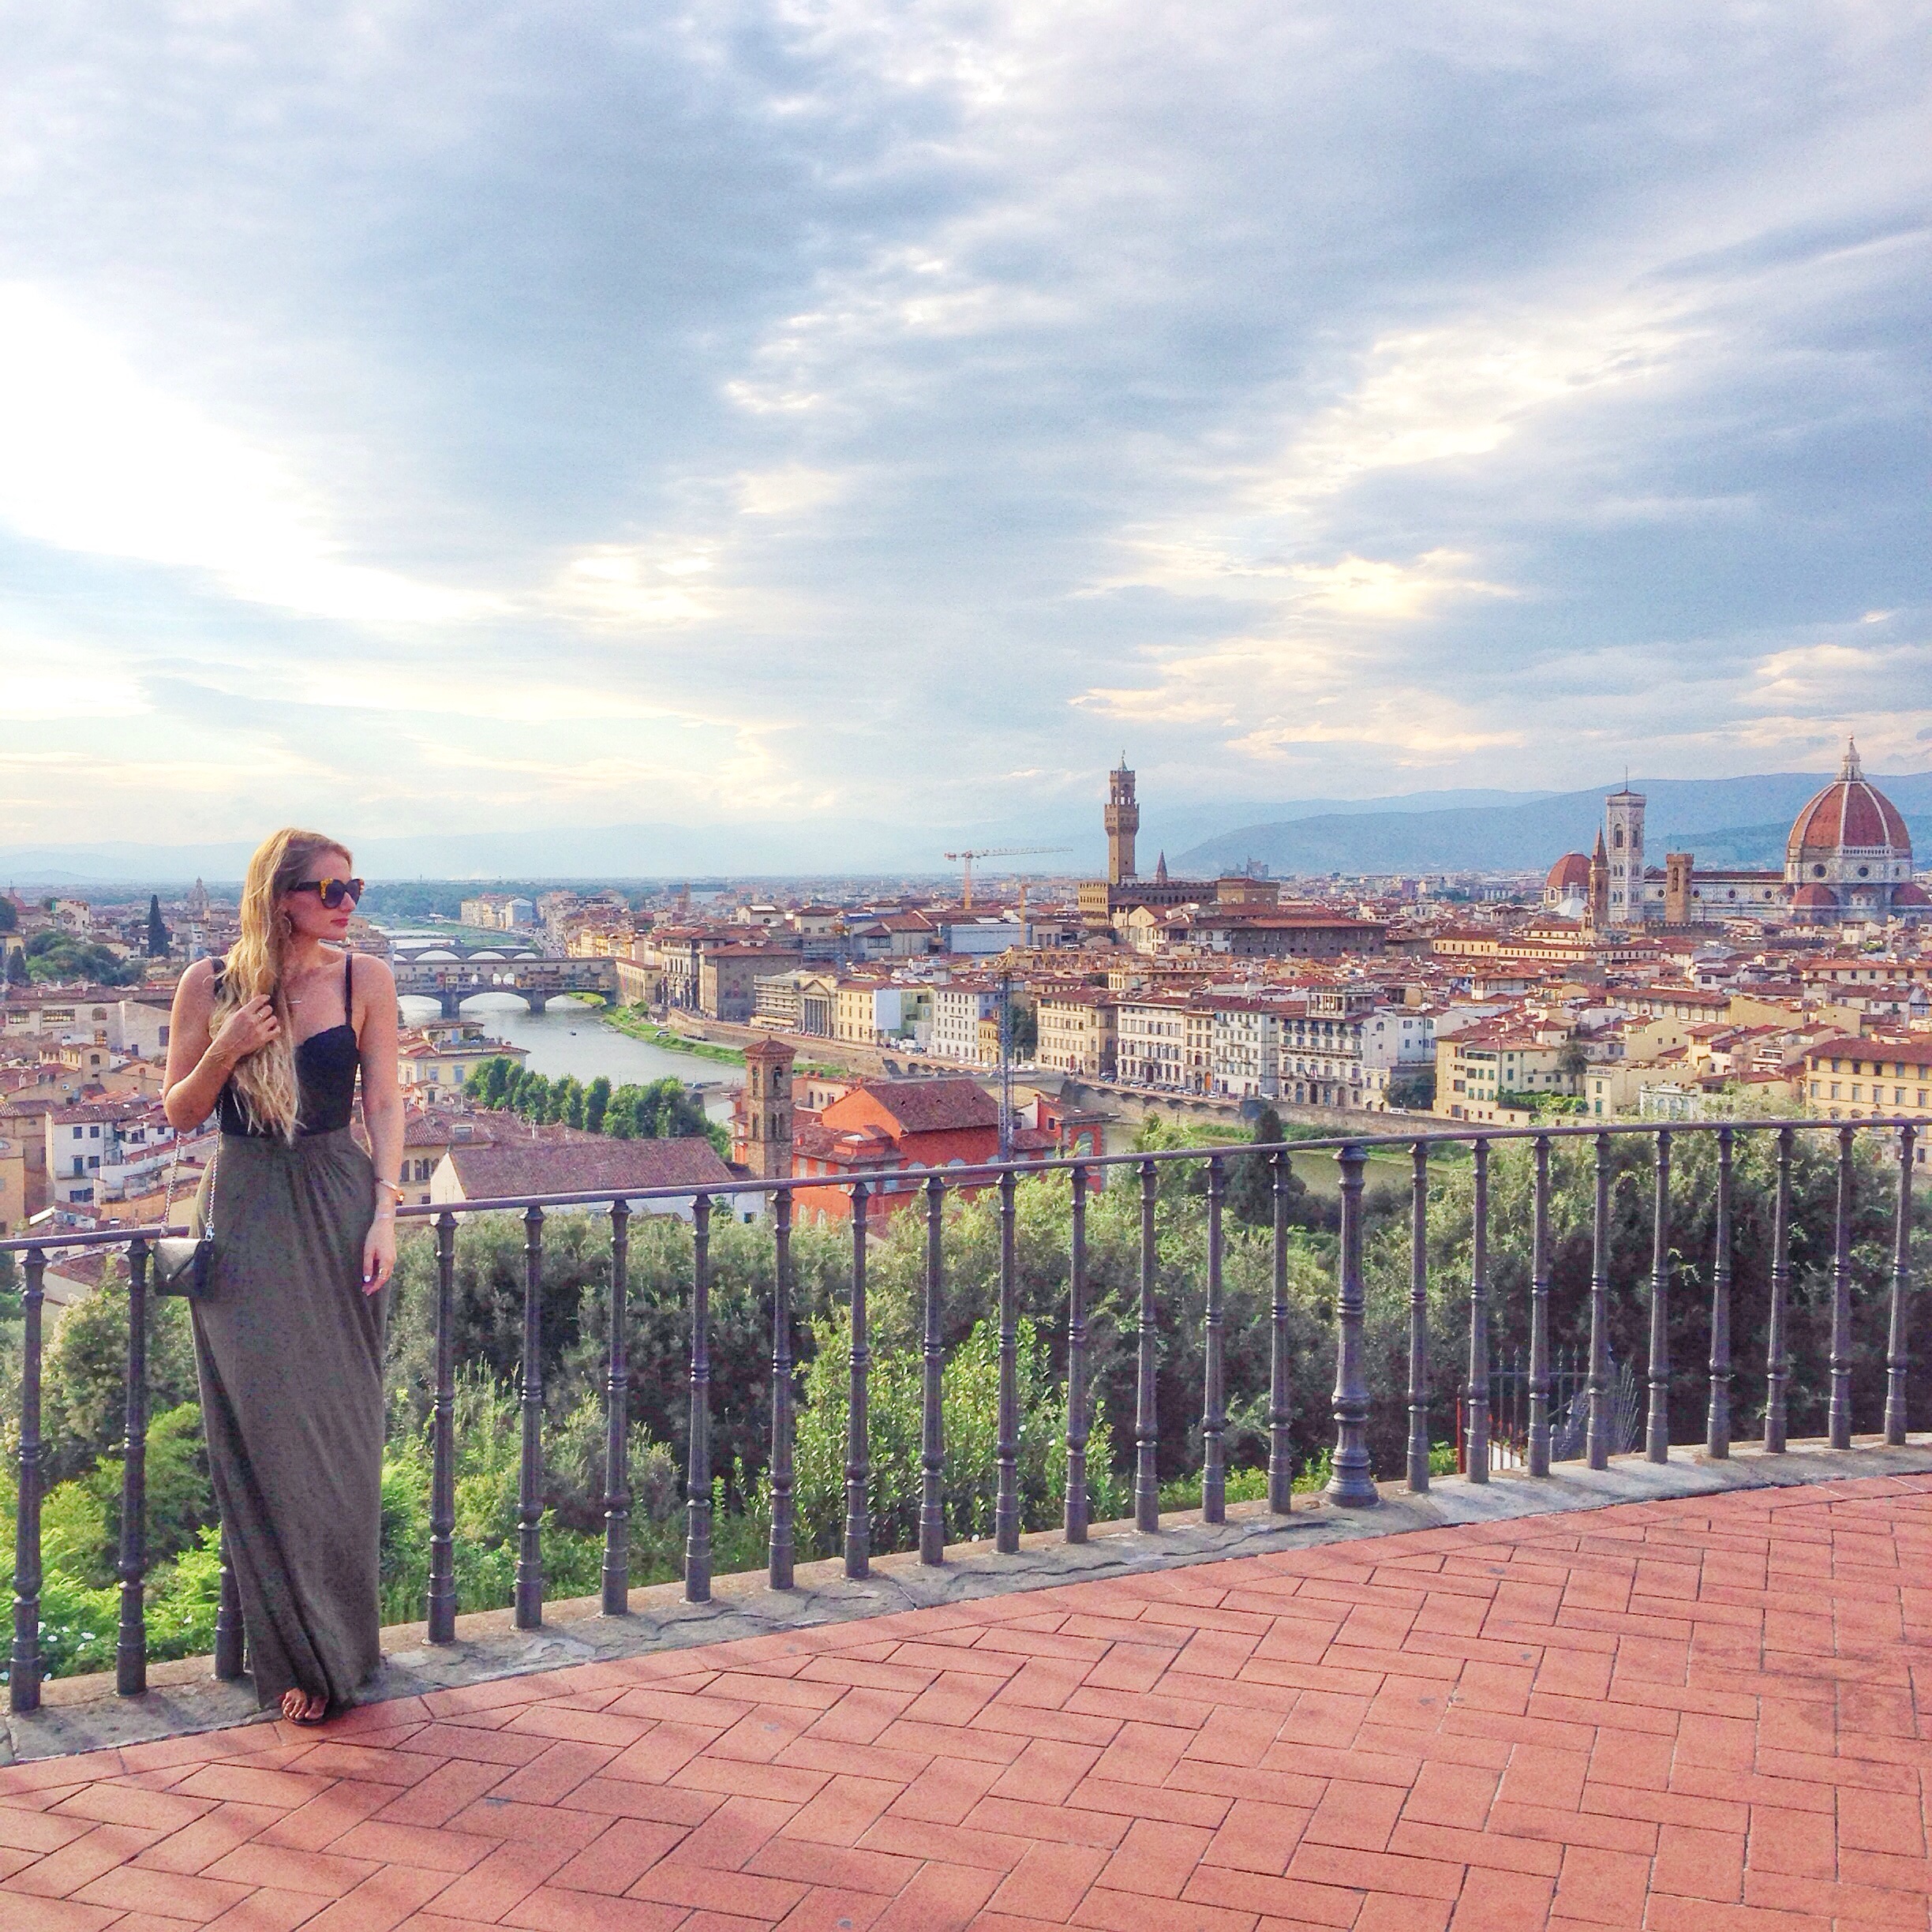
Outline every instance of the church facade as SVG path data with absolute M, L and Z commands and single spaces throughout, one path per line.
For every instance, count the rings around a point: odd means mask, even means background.
M 1645 796 L 1625 787 L 1606 797 L 1604 823 L 1591 854 L 1566 853 L 1549 871 L 1541 897 L 1544 908 L 1604 930 L 1694 927 L 1741 918 L 1825 924 L 1920 916 L 1932 902 L 1915 879 L 1909 829 L 1893 803 L 1864 776 L 1855 743 L 1849 743 L 1838 776 L 1808 802 L 1792 823 L 1782 870 L 1699 869 L 1692 852 L 1668 852 L 1661 868 L 1645 864 Z

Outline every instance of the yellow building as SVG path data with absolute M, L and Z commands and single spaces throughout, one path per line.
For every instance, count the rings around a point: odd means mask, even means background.
M 1436 1086 L 1434 1112 L 1444 1118 L 1514 1124 L 1519 1118 L 1504 1097 L 1521 1094 L 1577 1095 L 1579 1077 L 1565 1069 L 1571 1043 L 1541 1041 L 1533 1035 L 1498 1027 L 1479 1025 L 1436 1041 Z
M 1118 995 L 1084 988 L 1041 994 L 1038 1004 L 1039 1043 L 1036 1064 L 1090 1079 L 1114 1077 L 1116 1065 Z
M 1813 1110 L 1833 1120 L 1906 1116 L 1918 1120 L 1932 1118 L 1932 1037 L 1921 1036 L 1900 1041 L 1840 1037 L 1823 1040 L 1807 1050 L 1804 1057 L 1805 1095 Z

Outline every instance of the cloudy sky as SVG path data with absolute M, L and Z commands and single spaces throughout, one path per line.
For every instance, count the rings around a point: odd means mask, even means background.
M 878 0 L 691 0 L 687 6 L 108 3 L 80 10 L 6 0 L 0 79 L 0 842 L 241 837 L 291 816 L 369 834 L 721 820 L 1014 826 L 1095 796 L 1122 746 L 1161 797 L 1206 803 L 1473 786 L 1575 786 L 1622 770 L 1687 777 L 1829 766 L 1848 728 L 1879 771 L 1932 766 L 1926 454 L 1932 8 L 1922 2 L 1550 7 L 1498 0 L 891 4 Z

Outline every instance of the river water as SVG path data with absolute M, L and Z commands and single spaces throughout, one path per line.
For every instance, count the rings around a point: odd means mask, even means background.
M 465 1003 L 463 1017 L 481 1023 L 486 1032 L 526 1050 L 530 1069 L 553 1080 L 568 1074 L 586 1084 L 602 1074 L 616 1086 L 628 1083 L 645 1084 L 669 1076 L 688 1084 L 705 1083 L 706 1111 L 714 1118 L 729 1119 L 731 1091 L 744 1082 L 743 1067 L 668 1050 L 623 1033 L 603 1022 L 597 1005 L 567 999 L 553 1000 L 542 1015 L 532 1014 L 522 1000 L 510 994 L 479 994 Z M 436 1017 L 440 1010 L 434 1000 L 406 998 L 400 1002 L 406 1020 L 416 1023 Z

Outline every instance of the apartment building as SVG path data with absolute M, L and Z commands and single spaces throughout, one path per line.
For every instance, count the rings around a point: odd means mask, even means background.
M 999 998 L 998 987 L 978 979 L 957 979 L 931 987 L 931 1028 L 927 1049 L 934 1057 L 965 1065 L 985 1065 L 998 1061 L 997 1037 Z M 991 1022 L 995 1043 L 990 1060 L 986 1056 L 984 1039 L 987 1023 Z
M 1173 1091 L 1187 1091 L 1186 1039 L 1189 1002 L 1185 996 L 1123 994 L 1117 1008 L 1117 1076 L 1125 1082 Z M 1211 1020 L 1209 1017 L 1209 1051 L 1211 1055 Z
M 1820 1040 L 1803 1053 L 1803 1092 L 1813 1110 L 1833 1120 L 1904 1116 L 1932 1121 L 1932 1035 L 1888 1039 L 1837 1036 Z M 1924 1163 L 1926 1150 L 1923 1143 L 1917 1150 L 1917 1162 Z
M 1093 987 L 1042 991 L 1038 1005 L 1039 1043 L 1037 1065 L 1087 1079 L 1113 1079 L 1117 1073 L 1118 996 Z

